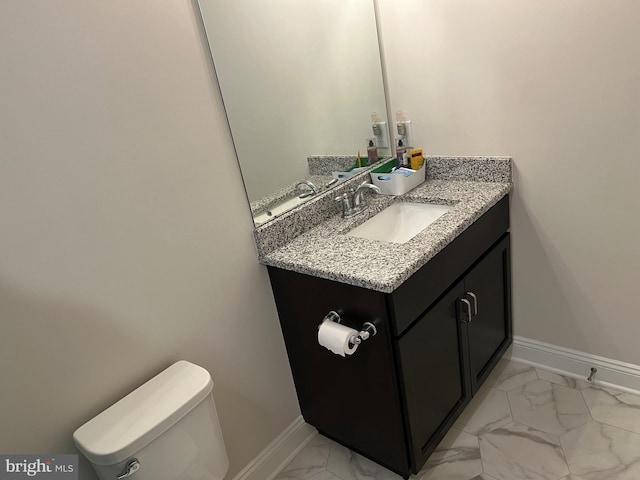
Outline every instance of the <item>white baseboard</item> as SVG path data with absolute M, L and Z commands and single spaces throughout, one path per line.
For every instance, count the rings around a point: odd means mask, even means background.
M 597 368 L 594 384 L 613 388 L 635 394 L 640 396 L 640 366 L 619 361 L 579 351 L 522 337 L 514 337 L 513 341 L 511 359 L 538 367 L 573 378 L 586 379 L 590 372 L 591 367 Z
M 299 416 L 282 432 L 259 454 L 232 479 L 235 480 L 273 480 L 291 460 L 318 434 L 317 430 L 305 422 L 302 416 Z

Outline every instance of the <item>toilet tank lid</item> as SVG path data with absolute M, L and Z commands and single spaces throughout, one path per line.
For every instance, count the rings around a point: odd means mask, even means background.
M 92 463 L 100 465 L 110 465 L 126 460 L 168 429 L 212 393 L 213 384 L 210 374 L 203 368 L 186 361 L 178 361 L 83 425 L 74 432 L 73 437 L 77 447 Z

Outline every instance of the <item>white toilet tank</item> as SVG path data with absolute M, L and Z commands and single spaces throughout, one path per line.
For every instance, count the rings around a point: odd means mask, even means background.
M 178 361 L 76 430 L 73 435 L 76 445 L 92 464 L 100 479 L 129 478 L 133 480 L 222 480 L 227 472 L 229 463 L 212 395 L 213 382 L 208 372 L 203 368 L 186 361 Z

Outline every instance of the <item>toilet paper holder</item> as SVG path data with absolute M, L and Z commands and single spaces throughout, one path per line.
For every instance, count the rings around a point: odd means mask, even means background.
M 377 334 L 377 329 L 373 323 L 366 321 L 368 322 L 364 322 L 357 335 L 353 335 L 348 341 L 353 345 L 359 345 L 364 341 Z M 334 311 L 330 311 L 323 319 L 321 324 L 325 321 L 332 321 L 337 323 L 341 323 L 342 319 L 338 313 Z

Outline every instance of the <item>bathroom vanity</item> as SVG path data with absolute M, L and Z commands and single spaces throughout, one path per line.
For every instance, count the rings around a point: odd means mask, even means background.
M 510 161 L 508 181 L 483 181 L 431 179 L 401 198 L 381 197 L 373 200 L 369 217 L 396 201 L 447 203 L 453 208 L 405 244 L 362 240 L 345 234 L 367 218 L 348 221 L 335 215 L 260 258 L 267 265 L 302 413 L 306 421 L 327 436 L 405 477 L 417 473 L 512 342 L 509 215 Z M 366 321 L 374 324 L 378 333 L 362 342 L 352 355 L 338 356 L 318 344 L 318 327 L 330 311 L 338 312 L 343 324 L 360 331 Z

